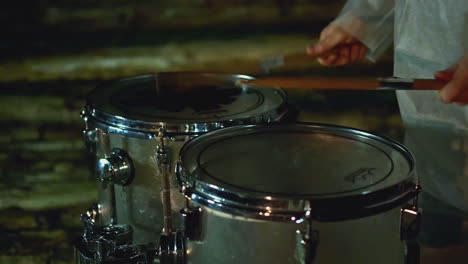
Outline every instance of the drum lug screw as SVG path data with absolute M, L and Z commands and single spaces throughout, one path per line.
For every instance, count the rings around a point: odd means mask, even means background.
M 95 129 L 86 129 L 84 130 L 83 131 L 83 139 L 86 149 L 91 153 L 96 153 L 97 133 Z

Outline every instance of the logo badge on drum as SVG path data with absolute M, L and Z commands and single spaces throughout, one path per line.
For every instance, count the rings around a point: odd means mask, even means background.
M 354 184 L 357 182 L 367 181 L 372 179 L 372 176 L 374 176 L 374 171 L 375 173 L 376 168 L 370 168 L 362 167 L 355 171 L 350 174 L 344 178 L 345 180 Z

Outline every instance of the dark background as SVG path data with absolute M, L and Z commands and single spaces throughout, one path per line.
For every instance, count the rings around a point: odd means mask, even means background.
M 5 2 L 0 9 L 0 51 L 0 202 L 0 263 L 73 263 L 71 239 L 80 235 L 82 228 L 78 216 L 96 199 L 96 187 L 92 178 L 90 159 L 87 155 L 81 137 L 83 125 L 79 115 L 86 94 L 94 87 L 105 80 L 158 71 L 216 71 L 257 75 L 259 60 L 267 56 L 302 52 L 308 44 L 315 42 L 320 32 L 338 13 L 344 1 L 318 0 L 224 0 L 100 0 L 26 0 Z M 402 137 L 402 126 L 393 92 L 292 92 L 289 99 L 301 112 L 298 120 L 345 125 L 368 130 L 398 139 Z M 387 54 L 377 65 L 368 63 L 338 68 L 322 68 L 312 58 L 295 65 L 289 65 L 275 71 L 271 75 L 338 77 L 353 76 L 381 77 L 391 75 L 392 67 L 391 54 Z

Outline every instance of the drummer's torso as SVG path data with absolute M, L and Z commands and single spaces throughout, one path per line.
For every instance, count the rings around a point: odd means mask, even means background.
M 413 78 L 432 77 L 432 73 L 437 70 L 441 70 L 450 66 L 468 52 L 468 2 L 463 0 L 435 0 L 427 1 L 397 0 L 395 10 L 395 72 L 401 75 L 408 75 Z
M 468 187 L 466 177 L 466 167 L 468 163 L 466 151 L 468 134 L 468 108 L 454 104 L 445 104 L 439 99 L 438 92 L 432 91 L 397 91 L 398 100 L 406 132 L 406 146 L 410 148 L 415 155 L 418 163 L 417 170 L 426 192 L 459 209 L 466 211 L 466 199 L 462 196 Z M 434 78 L 434 73 L 448 68 L 468 53 L 468 2 L 461 0 L 446 0 L 423 1 L 401 0 L 397 2 L 395 14 L 395 48 L 394 75 L 404 78 Z
M 462 56 L 468 52 L 468 2 L 463 0 L 446 0 L 423 1 L 400 0 L 396 2 L 395 19 L 395 50 L 394 75 L 403 78 L 434 78 L 434 73 L 448 68 L 458 61 Z M 436 92 L 404 92 L 398 91 L 398 97 L 402 113 L 406 123 L 416 119 L 449 124 L 467 129 L 467 108 L 452 104 L 448 105 L 441 102 Z

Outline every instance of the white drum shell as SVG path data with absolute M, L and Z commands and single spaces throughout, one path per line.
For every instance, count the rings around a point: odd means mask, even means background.
M 293 222 L 278 222 L 258 220 L 220 212 L 201 205 L 192 204 L 202 208 L 201 223 L 199 227 L 185 227 L 189 228 L 200 228 L 201 232 L 200 241 L 187 240 L 187 263 L 192 264 L 212 263 L 235 264 L 241 263 L 246 264 L 269 264 L 273 263 L 292 264 L 303 264 L 304 260 L 299 252 L 302 246 L 298 237 L 297 230 L 305 229 L 305 223 L 298 224 Z M 315 264 L 338 264 L 347 263 L 372 264 L 376 263 L 383 264 L 403 264 L 405 253 L 404 243 L 400 239 L 400 208 L 396 208 L 380 214 L 358 219 L 335 222 L 313 222 L 312 228 L 320 233 Z

